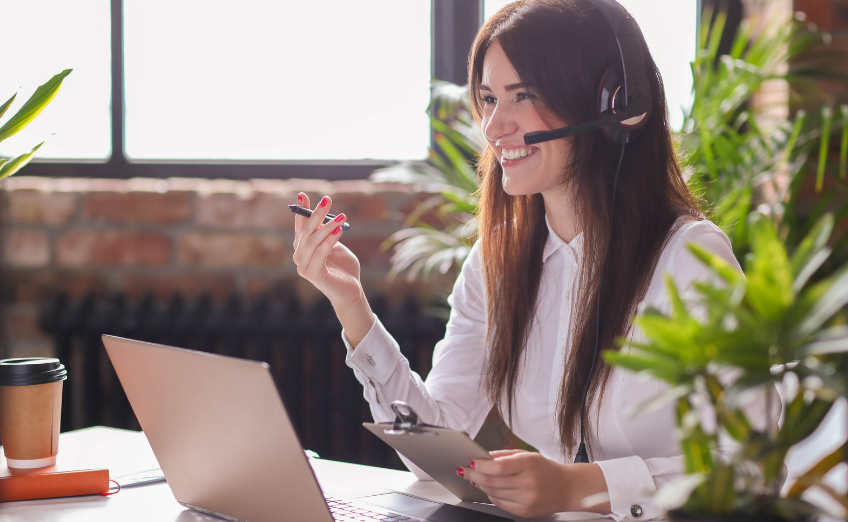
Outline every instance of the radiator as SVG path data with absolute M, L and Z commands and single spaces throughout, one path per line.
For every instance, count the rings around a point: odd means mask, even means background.
M 372 420 L 360 386 L 344 362 L 345 351 L 340 335 L 341 327 L 329 302 L 324 300 L 308 307 L 296 298 L 272 298 L 265 294 L 249 301 L 237 296 L 217 300 L 207 294 L 191 301 L 178 294 L 158 300 L 150 296 L 134 301 L 119 293 L 107 298 L 90 294 L 75 301 L 61 294 L 41 313 L 40 327 L 54 339 L 55 352 L 68 369 L 69 377 L 65 384 L 61 430 L 65 431 L 98 425 L 132 429 L 140 428 L 103 347 L 100 336 L 106 334 L 267 362 L 303 446 L 317 452 L 323 458 L 402 469 L 402 465 L 394 452 L 362 427 L 360 423 Z M 425 377 L 430 368 L 434 344 L 444 336 L 445 322 L 422 312 L 422 308 L 412 296 L 391 305 L 379 296 L 371 300 L 372 308 L 398 343 L 414 370 Z

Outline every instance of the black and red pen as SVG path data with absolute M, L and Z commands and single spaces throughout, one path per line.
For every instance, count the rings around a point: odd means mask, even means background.
M 294 213 L 301 216 L 307 217 L 307 218 L 311 216 L 313 212 L 312 210 L 304 208 L 298 205 L 288 205 L 288 208 Z M 337 217 L 337 216 L 333 214 L 329 214 L 323 219 L 323 224 L 327 224 Z M 347 231 L 349 227 L 349 223 L 345 222 L 341 227 L 342 231 Z

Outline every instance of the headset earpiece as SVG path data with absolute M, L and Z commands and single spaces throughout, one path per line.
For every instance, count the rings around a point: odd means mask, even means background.
M 620 67 L 612 66 L 605 72 L 599 88 L 598 99 L 598 117 L 615 114 L 627 105 L 621 80 Z M 640 133 L 648 119 L 648 111 L 632 118 L 619 122 L 615 122 L 601 128 L 606 138 L 615 143 L 624 144 L 631 142 Z

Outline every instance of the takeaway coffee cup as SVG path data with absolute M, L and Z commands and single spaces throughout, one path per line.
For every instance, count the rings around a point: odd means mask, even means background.
M 17 358 L 0 360 L 0 435 L 8 468 L 28 469 L 55 465 L 58 446 L 63 381 L 67 378 L 67 371 L 57 358 Z

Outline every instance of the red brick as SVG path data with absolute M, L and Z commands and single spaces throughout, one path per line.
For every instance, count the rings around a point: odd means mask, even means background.
M 821 30 L 834 31 L 845 28 L 848 24 L 848 7 L 843 2 L 814 0 L 795 0 L 794 5 L 794 10 L 803 12 L 806 16 L 806 23 L 812 23 L 817 25 Z
M 179 261 L 182 265 L 209 267 L 239 267 L 243 266 L 266 267 L 277 267 L 291 262 L 290 242 L 278 235 L 262 234 L 201 233 L 189 233 L 182 236 L 179 241 Z
M 10 223 L 39 224 L 57 226 L 66 225 L 73 219 L 76 208 L 76 195 L 67 193 L 49 192 L 35 190 L 15 190 L 8 193 L 8 214 Z
M 3 258 L 6 265 L 14 267 L 37 267 L 46 266 L 50 259 L 50 242 L 45 232 L 33 230 L 20 230 L 13 229 L 5 231 L 4 236 Z
M 86 219 L 97 222 L 128 224 L 145 224 L 166 225 L 180 223 L 190 219 L 191 215 L 192 194 L 187 192 L 167 192 L 163 193 L 149 192 L 94 192 L 85 194 L 83 202 L 83 214 Z
M 246 228 L 269 229 L 293 228 L 294 216 L 286 206 L 296 201 L 296 195 L 286 196 L 255 193 L 246 198 L 229 193 L 216 193 L 208 195 L 201 195 L 198 199 L 196 223 L 202 226 L 228 228 Z
M 338 193 L 332 196 L 332 207 L 330 211 L 332 214 L 344 213 L 352 226 L 359 224 L 379 222 L 389 219 L 386 209 L 385 200 L 381 195 L 368 195 L 360 193 L 351 193 Z
M 389 265 L 390 252 L 385 251 L 381 248 L 382 238 L 368 237 L 351 237 L 345 238 L 343 235 L 340 241 L 356 255 L 360 262 L 363 271 L 378 269 L 387 269 Z
M 164 265 L 169 263 L 171 256 L 171 240 L 165 235 L 154 233 L 109 230 L 101 231 L 77 230 L 63 234 L 57 241 L 57 265 L 81 267 L 88 266 L 111 266 Z
M 122 286 L 129 298 L 133 299 L 151 293 L 160 298 L 166 298 L 176 292 L 190 299 L 207 292 L 219 300 L 231 295 L 236 290 L 235 273 L 206 274 L 179 273 L 155 274 L 130 274 L 123 277 Z

